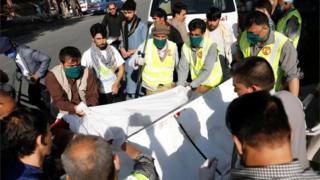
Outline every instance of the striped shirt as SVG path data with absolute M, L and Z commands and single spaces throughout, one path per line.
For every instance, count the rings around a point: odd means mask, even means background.
M 292 163 L 273 165 L 261 167 L 246 167 L 242 169 L 233 169 L 231 172 L 231 179 L 237 180 L 238 179 L 263 179 L 268 180 L 266 179 L 296 180 L 318 180 L 320 179 L 320 175 L 311 170 L 303 170 L 298 160 L 294 160 Z

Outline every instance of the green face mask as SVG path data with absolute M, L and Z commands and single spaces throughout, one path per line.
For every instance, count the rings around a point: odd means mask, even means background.
M 166 42 L 166 39 L 161 39 L 153 38 L 153 42 L 155 46 L 159 49 L 161 49 L 165 46 Z
M 192 47 L 199 47 L 203 39 L 203 36 L 190 36 L 190 42 Z
M 264 40 L 259 36 L 260 35 L 254 34 L 251 32 L 247 32 L 247 38 L 250 44 L 253 45 L 258 44 L 256 43 L 260 42 Z
M 67 78 L 73 79 L 77 79 L 81 76 L 82 72 L 82 67 L 80 66 L 73 66 L 75 67 L 64 68 L 65 73 Z

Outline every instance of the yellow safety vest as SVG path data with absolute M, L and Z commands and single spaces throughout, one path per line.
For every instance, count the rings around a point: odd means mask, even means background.
M 271 65 L 272 66 L 275 78 L 275 82 L 274 89 L 277 91 L 281 90 L 281 81 L 283 74 L 282 70 L 279 68 L 281 53 L 284 45 L 288 39 L 287 37 L 280 33 L 275 31 L 274 33 L 275 39 L 274 43 L 272 44 L 265 45 L 259 52 L 257 56 L 265 58 Z M 247 32 L 245 31 L 241 34 L 240 43 L 240 48 L 245 58 L 248 57 L 252 56 L 251 53 L 251 48 L 250 44 L 247 39 Z
M 149 178 L 148 178 L 142 174 L 138 172 L 135 172 L 130 175 L 131 178 L 135 178 L 137 180 L 149 180 Z
M 292 16 L 296 16 L 298 19 L 299 26 L 297 35 L 292 39 L 290 39 L 293 43 L 293 44 L 296 49 L 300 38 L 302 23 L 302 19 L 300 14 L 297 9 L 293 9 L 278 21 L 276 28 L 277 31 L 281 33 L 285 33 L 287 28 L 287 22 Z
M 167 40 L 167 54 L 164 60 L 162 61 L 161 61 L 158 53 L 158 49 L 156 47 L 153 42 L 153 39 L 149 39 L 147 44 L 146 53 L 145 66 L 142 75 L 142 79 L 143 81 L 146 85 L 155 89 L 161 84 L 166 85 L 171 84 L 173 81 L 173 75 L 175 64 L 175 50 L 177 49 L 176 44 L 171 41 Z
M 208 53 L 209 49 L 213 43 L 210 39 L 204 36 L 203 42 L 203 46 L 204 47 L 197 49 L 196 56 L 196 61 L 193 60 L 192 51 L 190 43 L 190 41 L 184 44 L 182 50 L 187 59 L 190 66 L 191 76 L 192 80 L 197 79 L 199 76 L 201 72 L 204 65 L 205 59 Z M 211 73 L 205 81 L 200 84 L 203 85 L 211 87 L 215 87 L 219 85 L 223 80 L 223 74 L 218 53 L 217 51 L 216 63 L 215 61 L 215 63 Z

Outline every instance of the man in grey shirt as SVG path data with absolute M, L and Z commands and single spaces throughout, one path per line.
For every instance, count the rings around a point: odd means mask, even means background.
M 271 91 L 275 81 L 272 68 L 268 62 L 263 58 L 254 56 L 247 58 L 243 61 L 236 63 L 232 72 L 233 83 L 234 87 L 234 91 L 240 96 L 250 93 L 258 91 Z M 303 169 L 305 169 L 310 166 L 307 159 L 306 148 L 305 119 L 305 116 L 302 104 L 300 100 L 289 92 L 285 90 L 274 93 L 274 96 L 278 97 L 281 100 L 288 118 L 291 130 L 291 145 L 293 157 L 298 159 Z
M 208 37 L 204 36 L 206 29 L 206 24 L 203 20 L 199 19 L 195 19 L 190 22 L 188 26 L 190 33 L 190 40 L 183 45 L 181 54 L 181 58 L 178 67 L 178 85 L 185 85 L 190 86 L 197 92 L 202 94 L 219 85 L 222 81 L 223 75 L 218 55 L 217 49 L 217 45 L 211 41 Z M 190 68 L 192 83 L 186 83 L 188 74 Z
M 240 40 L 239 46 L 244 57 L 256 56 L 263 57 L 271 64 L 273 68 L 276 81 L 275 84 L 275 90 L 277 91 L 283 89 L 281 86 L 282 76 L 287 80 L 289 90 L 293 95 L 298 96 L 299 92 L 299 84 L 301 76 L 300 70 L 298 67 L 299 62 L 297 56 L 297 52 L 295 48 L 289 39 L 280 33 L 276 31 L 270 30 L 268 18 L 265 14 L 255 11 L 248 14 L 245 25 L 246 29 L 241 35 Z

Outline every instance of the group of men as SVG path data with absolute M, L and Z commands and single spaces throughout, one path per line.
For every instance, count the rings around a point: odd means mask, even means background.
M 151 12 L 154 23 L 151 32 L 151 37 L 148 36 L 148 27 L 136 14 L 136 3 L 132 0 L 127 0 L 122 6 L 122 13 L 118 12 L 115 3 L 108 4 L 108 13 L 101 23 L 93 24 L 90 29 L 92 40 L 91 47 L 82 54 L 76 47 L 63 47 L 59 53 L 60 64 L 48 71 L 50 57 L 26 46 L 16 45 L 7 38 L 1 37 L 1 52 L 15 61 L 21 74 L 29 81 L 29 99 L 42 110 L 48 109 L 47 103 L 49 95 L 53 104 L 61 112 L 84 116 L 85 107 L 113 103 L 123 100 L 124 94 L 128 100 L 139 96 L 155 94 L 172 88 L 177 85 L 188 86 L 197 93 L 203 94 L 218 86 L 231 76 L 233 80 L 234 90 L 240 97 L 236 99 L 229 105 L 226 116 L 226 125 L 230 130 L 236 149 L 242 160 L 242 164 L 231 169 L 230 174 L 233 179 L 275 179 L 279 178 L 306 179 L 319 179 L 313 172 L 308 170 L 309 165 L 306 156 L 306 142 L 304 112 L 298 97 L 301 73 L 298 67 L 297 47 L 301 30 L 301 17 L 293 5 L 293 0 L 279 0 L 278 4 L 285 13 L 276 26 L 271 19 L 272 7 L 269 0 L 258 0 L 254 10 L 247 15 L 244 29 L 239 38 L 239 52 L 232 52 L 232 32 L 220 21 L 221 11 L 213 6 L 206 15 L 206 20 L 195 18 L 186 27 L 185 20 L 188 9 L 184 3 L 178 2 L 172 7 L 173 19 L 168 20 L 166 12 L 161 7 Z M 48 179 L 43 170 L 44 157 L 50 154 L 51 144 L 51 132 L 42 112 L 26 108 L 15 110 L 14 100 L 0 91 L 0 115 L 5 146 L 1 150 L 5 152 L 12 150 L 13 160 L 10 165 L 8 177 L 15 179 L 17 175 L 34 177 L 38 179 Z M 100 137 L 80 135 L 74 134 L 61 157 L 68 179 L 115 179 L 120 168 L 119 158 L 113 154 L 110 145 Z M 153 163 L 153 158 L 144 154 L 127 142 L 122 145 L 122 149 L 136 162 L 135 169 L 128 179 L 159 179 Z M 215 163 L 211 163 L 210 172 L 200 178 L 214 178 L 216 172 L 211 168 Z M 283 91 L 285 85 L 284 78 L 288 82 L 287 91 Z M 26 173 L 18 174 L 18 170 Z M 143 88 L 139 88 L 140 83 Z

